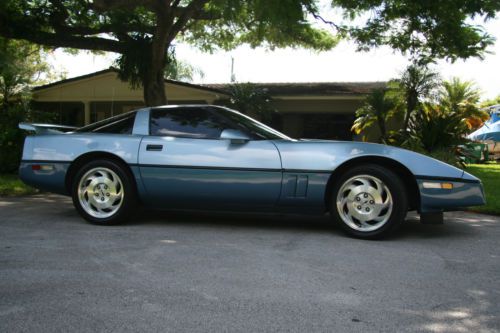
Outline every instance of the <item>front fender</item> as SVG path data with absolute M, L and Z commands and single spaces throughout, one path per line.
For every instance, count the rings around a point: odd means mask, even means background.
M 461 169 L 452 166 L 437 160 L 418 153 L 403 149 L 386 145 L 356 142 L 330 141 L 275 141 L 276 145 L 280 152 L 282 160 L 282 167 L 286 170 L 306 170 L 322 172 L 328 171 L 332 172 L 341 165 L 350 160 L 361 157 L 379 157 L 391 159 L 405 166 L 416 178 L 427 177 L 452 178 L 461 179 L 464 173 Z

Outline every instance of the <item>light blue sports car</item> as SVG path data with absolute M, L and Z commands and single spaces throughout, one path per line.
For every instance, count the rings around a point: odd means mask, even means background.
M 98 224 L 114 224 L 126 220 L 134 211 L 136 205 L 163 209 L 202 210 L 329 214 L 351 235 L 360 238 L 376 238 L 386 235 L 403 222 L 408 210 L 418 210 L 424 223 L 441 223 L 443 211 L 484 204 L 485 198 L 480 180 L 459 169 L 436 160 L 410 151 L 389 146 L 368 143 L 316 140 L 295 140 L 241 113 L 224 107 L 201 105 L 187 105 L 146 108 L 120 115 L 77 129 L 60 126 L 20 123 L 21 128 L 35 132 L 26 138 L 20 169 L 20 178 L 26 183 L 39 189 L 71 196 L 78 212 L 88 221 Z

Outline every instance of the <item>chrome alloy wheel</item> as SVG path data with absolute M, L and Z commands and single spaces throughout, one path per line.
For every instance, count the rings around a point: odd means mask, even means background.
M 122 182 L 117 174 L 108 168 L 98 167 L 99 168 L 94 168 L 85 173 L 78 185 L 78 197 L 81 207 L 90 215 L 96 218 L 107 218 L 115 214 L 122 204 L 124 195 L 124 191 Z
M 344 182 L 337 194 L 336 203 L 338 212 L 342 220 L 352 229 L 364 232 L 368 232 L 376 230 L 382 227 L 390 218 L 393 208 L 393 202 L 391 193 L 386 185 L 379 179 L 370 175 L 357 175 Z

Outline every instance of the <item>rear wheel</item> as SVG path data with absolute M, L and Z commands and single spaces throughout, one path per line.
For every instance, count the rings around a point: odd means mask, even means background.
M 135 205 L 135 196 L 130 178 L 128 174 L 120 164 L 109 160 L 97 160 L 84 165 L 76 174 L 73 181 L 72 192 L 72 197 L 74 205 L 80 215 L 90 222 L 97 224 L 107 225 L 116 224 L 125 221 Z
M 371 239 L 385 237 L 397 228 L 405 219 L 408 205 L 406 192 L 403 184 L 399 177 L 391 171 L 378 165 L 356 166 L 344 174 L 336 181 L 332 194 L 331 215 L 339 222 L 342 227 L 349 235 L 360 238 Z

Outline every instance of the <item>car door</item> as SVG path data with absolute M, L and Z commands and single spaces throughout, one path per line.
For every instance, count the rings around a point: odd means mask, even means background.
M 232 126 L 211 111 L 211 107 L 164 107 L 150 110 L 150 135 L 143 138 L 139 152 L 139 168 L 146 191 L 147 202 L 164 208 L 237 209 L 241 208 L 261 209 L 265 210 L 274 206 L 280 197 L 282 175 L 280 155 L 276 147 L 270 140 L 252 140 L 240 142 L 234 142 L 220 138 L 222 131 Z

